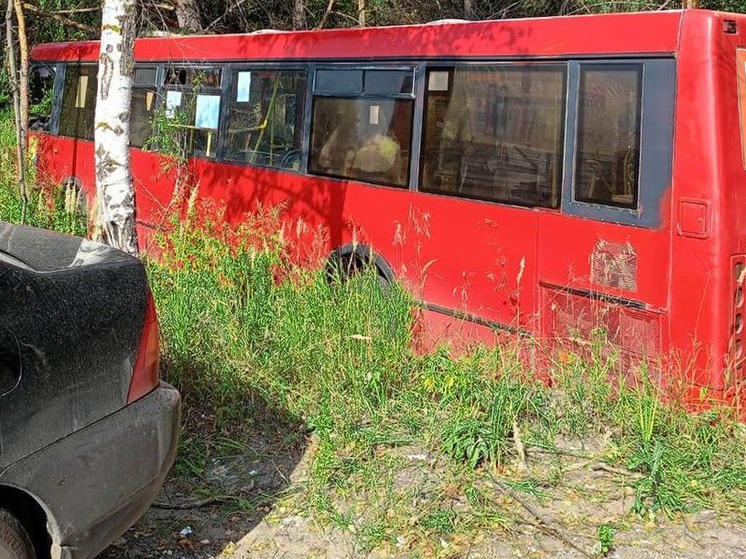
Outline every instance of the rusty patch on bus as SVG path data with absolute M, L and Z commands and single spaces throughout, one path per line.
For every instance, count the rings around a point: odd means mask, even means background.
M 591 281 L 597 284 L 629 291 L 637 291 L 637 254 L 631 244 L 612 243 L 601 239 L 596 243 L 591 256 Z

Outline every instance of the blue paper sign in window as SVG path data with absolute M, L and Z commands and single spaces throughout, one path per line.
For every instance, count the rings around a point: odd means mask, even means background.
M 238 72 L 237 89 L 236 101 L 240 103 L 248 102 L 250 99 L 251 77 L 251 71 L 246 71 L 244 72 Z
M 206 129 L 218 129 L 220 105 L 220 95 L 198 95 L 197 98 L 195 114 L 195 127 Z

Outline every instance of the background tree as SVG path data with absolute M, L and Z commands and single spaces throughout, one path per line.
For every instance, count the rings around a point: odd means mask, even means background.
M 26 181 L 26 154 L 28 123 L 28 49 L 23 8 L 20 0 L 8 0 L 5 20 L 6 26 L 6 52 L 9 84 L 12 90 L 12 94 L 14 113 L 14 121 L 17 139 L 16 148 L 16 162 L 17 176 L 22 202 L 21 222 L 25 223 L 28 200 L 28 195 Z M 13 17 L 14 11 L 16 15 L 18 44 L 20 53 L 18 66 L 16 62 L 16 51 L 13 33 Z
M 101 225 L 105 240 L 109 244 L 134 255 L 138 254 L 135 214 L 135 194 L 131 175 L 129 145 L 130 109 L 134 63 L 133 51 L 135 34 L 135 0 L 104 0 L 102 7 L 101 35 L 98 80 L 98 91 L 96 103 L 94 142 L 96 185 Z
M 201 33 L 203 28 L 196 0 L 175 0 L 175 12 L 180 29 L 187 33 Z
M 305 12 L 306 8 L 305 4 L 305 0 L 293 0 L 293 29 L 298 30 L 305 29 L 307 25 L 306 22 L 306 14 Z

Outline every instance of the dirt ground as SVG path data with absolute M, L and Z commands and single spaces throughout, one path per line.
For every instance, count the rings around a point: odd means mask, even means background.
M 399 558 L 424 556 L 412 552 L 404 536 L 371 552 L 363 552 L 352 530 L 320 524 L 292 505 L 294 495 L 302 493 L 313 446 L 303 437 L 296 437 L 279 451 L 276 436 L 270 441 L 258 436 L 244 453 L 210 461 L 200 482 L 172 473 L 156 503 L 136 525 L 102 554 L 101 559 L 134 559 L 164 557 L 179 559 L 259 559 L 389 557 Z M 547 498 L 538 499 L 528 494 L 515 495 L 520 503 L 506 495 L 506 506 L 513 508 L 519 520 L 506 528 L 454 545 L 442 539 L 433 542 L 424 557 L 463 558 L 583 558 L 600 556 L 598 526 L 612 521 L 617 527 L 609 557 L 623 559 L 664 558 L 718 559 L 746 557 L 746 528 L 733 516 L 706 510 L 674 519 L 659 518 L 646 522 L 630 513 L 633 493 L 620 482 L 621 473 L 569 458 L 562 484 Z M 396 449 L 412 458 L 399 474 L 407 490 L 431 487 L 438 472 L 425 449 Z M 543 457 L 531 455 L 531 461 L 540 468 Z

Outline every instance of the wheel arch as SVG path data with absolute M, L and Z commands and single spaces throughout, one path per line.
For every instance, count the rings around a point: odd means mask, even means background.
M 52 545 L 53 539 L 50 530 L 53 525 L 50 517 L 45 508 L 38 499 L 26 491 L 15 486 L 0 484 L 0 508 L 5 508 L 19 520 L 29 535 L 33 543 L 38 559 L 52 559 Z
M 65 177 L 60 183 L 64 193 L 64 197 L 65 209 L 68 213 L 72 213 L 76 209 L 85 212 L 86 217 L 90 214 L 91 208 L 89 204 L 89 197 L 83 182 L 79 177 L 72 175 Z
M 375 266 L 379 276 L 387 283 L 393 283 L 396 277 L 394 270 L 386 259 L 379 253 L 374 250 L 371 246 L 357 243 L 348 243 L 335 249 L 329 257 L 326 266 L 327 272 L 330 278 L 334 268 L 336 266 L 346 258 L 352 257 L 367 265 L 371 265 Z

